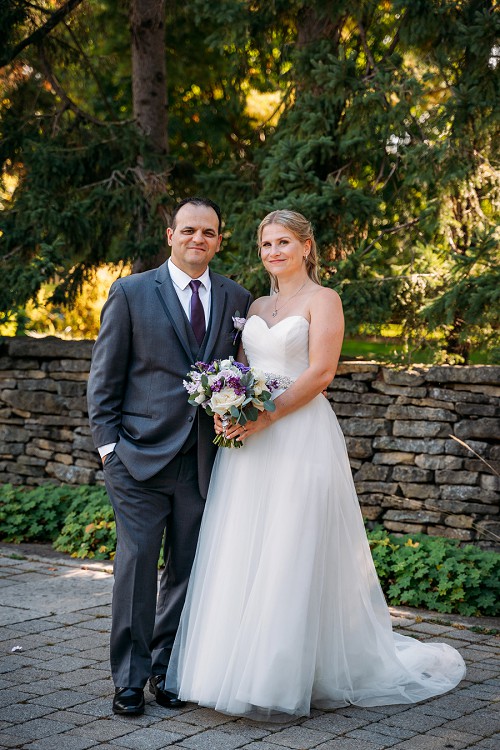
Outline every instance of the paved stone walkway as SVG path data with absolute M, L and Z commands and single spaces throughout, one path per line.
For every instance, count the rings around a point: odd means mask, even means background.
M 500 749 L 500 620 L 465 620 L 435 615 L 407 610 L 392 610 L 395 627 L 420 639 L 444 641 L 458 648 L 468 664 L 467 678 L 454 692 L 411 707 L 403 706 L 364 708 L 348 707 L 331 712 L 311 711 L 311 716 L 280 725 L 231 718 L 190 704 L 182 710 L 168 710 L 157 706 L 148 692 L 145 715 L 134 719 L 115 717 L 111 711 L 112 684 L 108 666 L 108 646 L 112 578 L 109 565 L 95 563 L 84 566 L 68 558 L 46 559 L 32 555 L 22 558 L 7 547 L 0 547 L 0 748 L 21 748 L 25 750 L 84 750 L 88 748 L 150 750 L 172 747 L 188 750 L 310 750 L 385 750 Z

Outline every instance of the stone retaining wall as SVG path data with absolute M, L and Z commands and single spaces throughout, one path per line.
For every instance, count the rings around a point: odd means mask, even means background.
M 328 393 L 345 435 L 363 515 L 371 522 L 379 522 L 392 532 L 424 532 L 500 548 L 500 480 L 482 461 L 449 436 L 453 433 L 498 470 L 500 465 L 500 366 L 450 366 L 397 370 L 372 363 L 342 362 Z M 47 483 L 102 483 L 101 464 L 93 447 L 87 421 L 85 393 L 93 341 L 65 341 L 52 337 L 44 338 L 2 338 L 0 345 L 0 482 L 33 485 Z

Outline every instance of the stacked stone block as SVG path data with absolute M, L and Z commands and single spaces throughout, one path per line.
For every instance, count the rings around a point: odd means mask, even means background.
M 93 341 L 66 341 L 53 337 L 41 338 L 2 338 L 0 346 L 0 482 L 5 483 L 35 485 L 51 482 L 57 484 L 92 484 L 102 481 L 101 467 L 90 436 L 86 400 L 86 389 Z
M 329 397 L 344 432 L 363 515 L 372 523 L 378 522 L 391 531 L 401 533 L 425 533 L 470 541 L 481 541 L 483 546 L 500 547 L 500 481 L 492 469 L 500 470 L 500 366 L 436 366 L 399 370 L 372 363 L 342 362 L 329 389 Z M 453 435 L 468 445 L 477 455 L 451 437 Z M 478 456 L 490 463 L 490 469 Z
M 434 366 L 400 370 L 369 362 L 342 362 L 327 394 L 343 429 L 363 515 L 371 524 L 380 523 L 395 533 L 424 532 L 500 549 L 500 479 L 469 449 L 452 439 L 454 434 L 498 471 L 500 467 L 500 366 Z M 101 465 L 90 438 L 85 395 L 93 341 L 64 341 L 53 337 L 43 338 L 2 338 L 0 345 L 0 481 L 16 484 L 36 485 L 49 482 L 77 484 L 102 482 Z

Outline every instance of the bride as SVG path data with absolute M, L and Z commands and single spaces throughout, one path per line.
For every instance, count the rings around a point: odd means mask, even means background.
M 300 213 L 281 209 L 266 216 L 258 230 L 259 250 L 275 292 L 252 303 L 242 337 L 239 359 L 280 378 L 281 389 L 275 393 L 275 412 L 262 412 L 257 421 L 230 428 L 226 436 L 244 441 L 243 449 L 220 449 L 215 463 L 190 584 L 167 676 L 167 687 L 184 699 L 231 714 L 271 719 L 274 714 L 307 715 L 311 707 L 329 709 L 348 704 L 367 706 L 417 702 L 452 689 L 465 676 L 465 664 L 457 651 L 446 644 L 427 644 L 392 632 L 390 617 L 375 571 L 360 512 L 343 437 L 336 418 L 322 392 L 334 377 L 343 339 L 342 306 L 337 292 L 319 285 L 316 247 L 311 225 Z

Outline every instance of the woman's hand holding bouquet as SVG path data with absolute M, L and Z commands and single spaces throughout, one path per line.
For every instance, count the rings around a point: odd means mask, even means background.
M 272 378 L 267 379 L 266 374 L 255 368 L 248 367 L 230 357 L 223 360 L 215 360 L 211 363 L 197 362 L 194 369 L 187 374 L 188 380 L 184 380 L 183 384 L 189 395 L 188 403 L 201 406 L 211 416 L 218 414 L 222 419 L 224 427 L 237 424 L 244 426 L 247 421 L 256 421 L 260 411 L 275 411 L 275 405 L 272 400 L 272 392 L 277 384 Z M 241 447 L 243 442 L 236 439 L 228 439 L 223 433 L 216 435 L 213 442 L 222 447 Z

